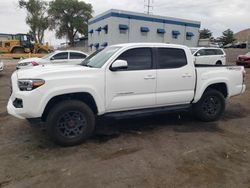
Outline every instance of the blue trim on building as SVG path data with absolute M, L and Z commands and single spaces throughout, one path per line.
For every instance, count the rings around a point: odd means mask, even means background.
M 140 28 L 141 32 L 149 32 L 150 31 L 148 27 L 142 27 Z
M 89 47 L 92 48 L 93 46 L 93 44 L 90 44 Z
M 162 34 L 164 34 L 166 32 L 165 29 L 159 29 L 161 28 L 157 29 L 157 33 Z
M 191 37 L 195 35 L 191 32 L 186 32 L 186 36 L 190 36 Z
M 180 35 L 180 32 L 176 30 L 173 30 L 172 33 L 172 35 Z
M 190 23 L 191 22 L 178 21 L 166 19 L 156 18 L 148 17 L 144 16 L 134 15 L 122 13 L 112 12 L 107 13 L 107 14 L 93 20 L 88 23 L 90 25 L 99 21 L 106 19 L 110 17 L 116 17 L 120 18 L 133 19 L 137 20 L 153 22 L 169 24 L 176 25 L 186 26 L 191 27 L 200 28 L 200 24 Z
M 123 24 L 119 24 L 119 29 L 122 30 L 128 30 L 129 29 L 128 25 Z

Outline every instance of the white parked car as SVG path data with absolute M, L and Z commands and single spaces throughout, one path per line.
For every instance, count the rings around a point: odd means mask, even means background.
M 3 62 L 0 62 L 0 72 L 2 72 L 4 67 L 4 66 Z
M 31 69 L 23 69 L 15 71 L 12 75 L 12 92 L 7 107 L 8 113 L 18 118 L 25 119 L 32 121 L 41 120 L 47 124 L 48 132 L 54 141 L 62 145 L 73 145 L 78 144 L 89 137 L 94 132 L 96 117 L 101 116 L 111 116 L 115 117 L 130 116 L 163 112 L 171 112 L 190 109 L 194 109 L 194 115 L 201 120 L 206 121 L 212 121 L 216 120 L 221 116 L 225 109 L 225 103 L 226 99 L 236 95 L 242 94 L 246 88 L 244 83 L 245 73 L 244 67 L 234 66 L 214 66 L 206 65 L 202 67 L 195 66 L 193 62 L 193 57 L 189 48 L 185 46 L 171 44 L 149 43 L 132 43 L 110 46 L 97 52 L 91 57 L 86 58 L 81 65 L 62 66 L 38 66 Z
M 39 65 L 50 64 L 57 64 L 74 65 L 79 64 L 89 55 L 85 53 L 80 51 L 71 50 L 67 50 L 65 51 L 56 51 L 44 56 L 45 57 L 40 58 L 34 57 L 36 58 L 30 58 L 24 59 L 19 61 L 17 65 L 17 69 L 25 68 Z
M 202 65 L 225 65 L 226 63 L 226 55 L 223 49 L 219 48 L 205 47 L 202 47 L 198 48 L 190 48 L 192 53 L 194 57 L 195 64 Z

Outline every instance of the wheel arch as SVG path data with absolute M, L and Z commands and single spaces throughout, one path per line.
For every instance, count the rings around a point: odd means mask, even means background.
M 213 89 L 219 91 L 226 99 L 229 95 L 229 91 L 228 84 L 225 82 L 220 82 L 216 83 L 211 83 L 204 87 L 204 89 L 202 89 L 200 93 L 196 94 L 194 101 L 194 102 L 198 102 L 199 100 L 206 91 L 210 89 Z
M 25 48 L 21 46 L 14 46 L 11 48 L 11 52 L 12 54 L 14 50 L 17 49 L 23 49 L 24 52 L 25 50 Z
M 46 121 L 46 119 L 48 115 L 49 112 L 53 106 L 63 101 L 68 100 L 72 100 L 72 99 L 81 101 L 83 102 L 90 107 L 90 109 L 95 113 L 93 114 L 98 114 L 98 108 L 96 102 L 94 98 L 90 93 L 86 92 L 78 92 L 74 93 L 71 93 L 59 95 L 52 97 L 47 103 L 42 114 L 41 120 Z

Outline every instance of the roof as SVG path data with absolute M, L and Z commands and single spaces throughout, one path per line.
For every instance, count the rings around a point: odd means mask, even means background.
M 190 20 L 177 18 L 171 17 L 167 17 L 154 15 L 150 15 L 142 13 L 133 12 L 129 11 L 125 11 L 121 10 L 111 9 L 89 20 L 89 25 L 93 24 L 102 20 L 112 17 L 124 18 L 131 19 L 146 21 L 153 22 L 164 23 L 169 24 L 186 26 L 200 28 L 201 22 L 197 21 Z
M 144 47 L 170 47 L 174 48 L 172 47 L 181 48 L 187 48 L 186 46 L 182 45 L 174 44 L 158 43 L 125 43 L 121 44 L 111 45 L 114 47 L 141 47 L 139 46 Z

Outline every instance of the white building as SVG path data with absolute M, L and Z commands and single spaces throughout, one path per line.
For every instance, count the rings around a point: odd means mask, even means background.
M 110 45 L 122 43 L 137 42 L 153 42 L 168 43 L 181 44 L 189 46 L 197 46 L 199 37 L 200 22 L 176 18 L 159 16 L 133 12 L 117 10 L 111 9 L 89 20 L 88 27 L 88 44 L 91 49 L 96 49 Z

